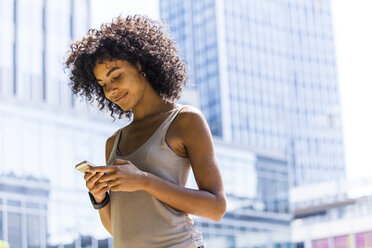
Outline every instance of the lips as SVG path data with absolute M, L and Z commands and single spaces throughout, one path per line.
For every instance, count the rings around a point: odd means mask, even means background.
M 127 92 L 122 96 L 113 101 L 116 102 L 117 102 L 121 100 L 126 97 L 126 95 L 129 93 Z

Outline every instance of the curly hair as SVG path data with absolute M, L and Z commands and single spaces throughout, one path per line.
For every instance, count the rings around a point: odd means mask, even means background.
M 70 80 L 69 84 L 74 95 L 85 96 L 92 104 L 94 96 L 99 103 L 100 110 L 107 108 L 111 111 L 111 117 L 115 119 L 114 114 L 118 114 L 119 120 L 124 114 L 128 119 L 133 114 L 131 110 L 127 111 L 123 110 L 116 104 L 107 99 L 104 94 L 102 87 L 98 84 L 93 72 L 94 67 L 97 62 L 101 63 L 105 60 L 124 60 L 134 65 L 138 62 L 140 63 L 142 72 L 146 74 L 147 79 L 154 90 L 163 100 L 172 101 L 179 99 L 182 86 L 186 84 L 187 76 L 185 64 L 180 57 L 176 44 L 172 38 L 168 27 L 163 22 L 152 20 L 145 16 L 137 15 L 124 17 L 119 16 L 110 23 L 101 24 L 100 30 L 90 28 L 82 40 L 75 41 L 71 44 L 67 59 L 64 63 L 65 67 L 70 70 Z

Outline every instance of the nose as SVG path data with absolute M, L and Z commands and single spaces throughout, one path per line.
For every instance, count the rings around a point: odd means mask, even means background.
M 109 99 L 113 99 L 116 95 L 118 90 L 117 87 L 109 86 L 107 86 L 106 90 L 106 94 Z

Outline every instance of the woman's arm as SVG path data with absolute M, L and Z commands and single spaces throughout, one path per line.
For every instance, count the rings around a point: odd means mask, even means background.
M 101 221 L 107 231 L 113 236 L 111 223 L 110 210 L 110 204 L 109 202 L 106 206 L 100 209 L 99 208 L 99 213 Z M 97 203 L 101 202 L 102 201 L 98 201 Z
M 198 109 L 186 106 L 177 116 L 175 125 L 179 131 L 185 147 L 188 153 L 195 178 L 199 190 L 189 189 L 169 182 L 148 172 L 144 180 L 144 190 L 158 199 L 183 212 L 217 221 L 221 220 L 225 213 L 226 209 L 226 199 L 223 187 L 221 175 L 218 167 L 218 163 L 215 155 L 210 130 L 206 121 L 202 113 Z

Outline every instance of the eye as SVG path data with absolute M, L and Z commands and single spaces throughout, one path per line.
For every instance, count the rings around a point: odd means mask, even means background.
M 113 77 L 113 80 L 116 80 L 120 78 L 121 74 L 117 75 L 119 76 Z

